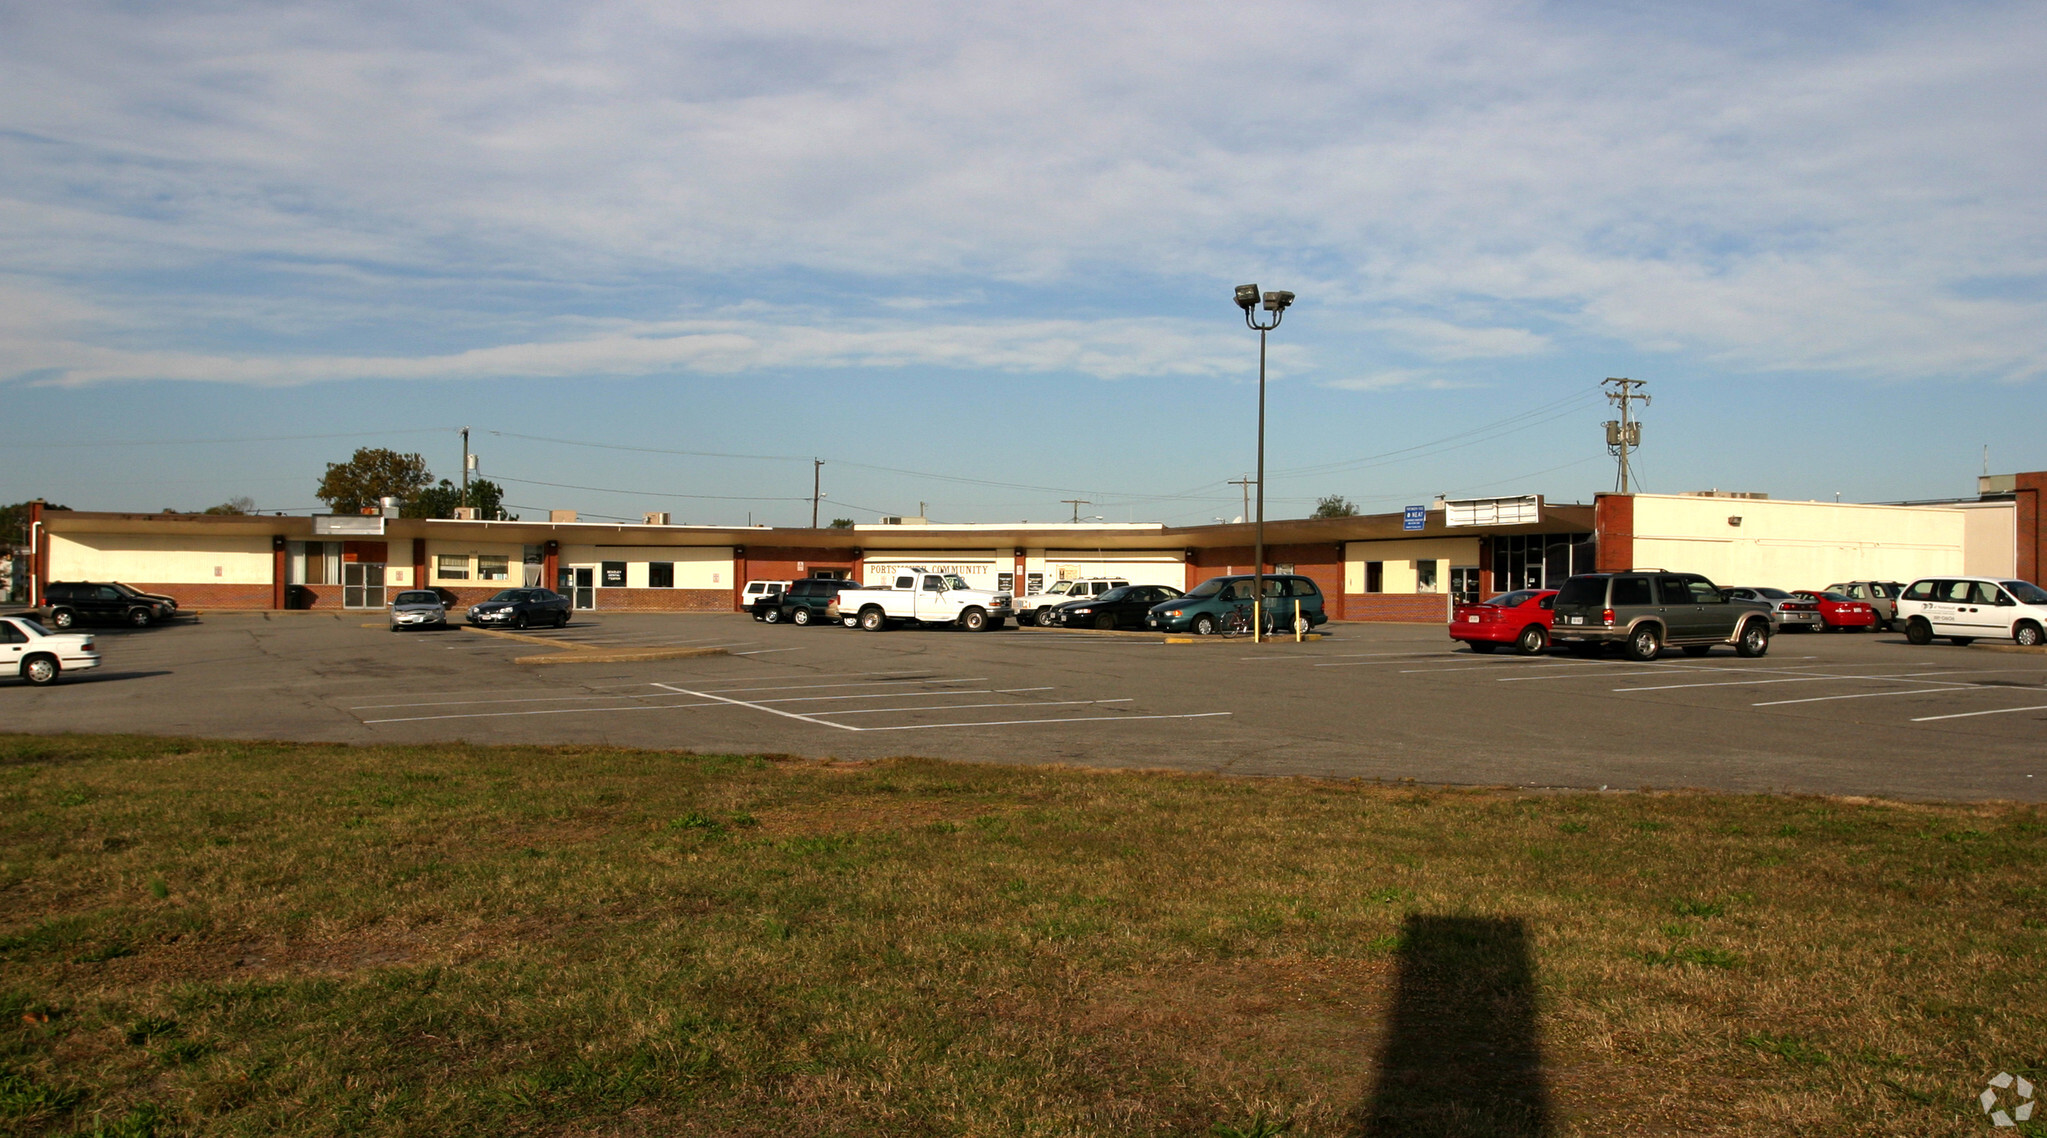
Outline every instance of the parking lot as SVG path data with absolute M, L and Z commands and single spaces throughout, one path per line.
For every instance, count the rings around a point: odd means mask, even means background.
M 1936 645 L 1914 648 L 1897 635 L 1783 635 L 1761 660 L 1668 655 L 1650 664 L 1611 658 L 1484 656 L 1454 649 L 1439 626 L 1336 624 L 1320 642 L 1162 644 L 1158 638 L 1010 628 L 982 634 L 917 629 L 868 634 L 832 627 L 766 626 L 743 616 L 585 615 L 565 629 L 510 639 L 457 630 L 392 634 L 373 614 L 229 613 L 151 630 L 99 629 L 106 666 L 45 689 L 0 685 L 9 731 L 104 731 L 353 742 L 580 743 L 851 758 L 914 754 L 957 759 L 1529 786 L 1803 791 L 1933 798 L 2047 799 L 2047 655 Z M 604 649 L 717 648 L 727 654 L 680 659 L 545 666 L 513 662 L 552 650 Z

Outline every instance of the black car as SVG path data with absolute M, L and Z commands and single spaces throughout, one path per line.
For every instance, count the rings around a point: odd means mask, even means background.
M 1161 585 L 1128 585 L 1113 588 L 1097 596 L 1061 605 L 1050 611 L 1054 619 L 1047 621 L 1041 611 L 1039 623 L 1105 630 L 1119 628 L 1145 628 L 1147 614 L 1154 605 L 1181 597 L 1181 590 Z
M 793 582 L 781 596 L 779 605 L 764 609 L 761 618 L 771 623 L 784 620 L 800 625 L 829 622 L 825 611 L 843 589 L 859 587 L 859 583 L 849 579 L 804 579 Z
M 45 623 L 57 629 L 67 629 L 80 622 L 123 622 L 140 628 L 176 616 L 179 607 L 176 599 L 165 595 L 144 593 L 124 584 L 114 583 L 66 582 L 49 584 L 45 589 L 43 610 L 47 615 Z
M 569 597 L 543 588 L 520 588 L 504 590 L 490 598 L 469 607 L 466 615 L 469 623 L 481 627 L 501 626 L 522 629 L 531 626 L 563 627 L 569 623 L 572 605 Z

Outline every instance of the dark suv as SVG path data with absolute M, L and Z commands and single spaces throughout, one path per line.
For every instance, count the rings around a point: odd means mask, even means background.
M 1727 598 L 1711 581 L 1699 574 L 1640 569 L 1617 573 L 1580 575 L 1567 579 L 1555 599 L 1551 640 L 1580 651 L 1596 652 L 1604 644 L 1620 644 L 1628 658 L 1643 661 L 1655 659 L 1665 645 L 1677 645 L 1689 656 L 1705 656 L 1715 644 L 1732 643 L 1741 657 L 1760 657 L 1767 653 L 1771 632 L 1768 604 Z
M 827 622 L 826 607 L 831 604 L 842 590 L 859 587 L 859 583 L 849 579 L 818 579 L 795 580 L 781 596 L 779 606 L 763 609 L 762 618 L 771 623 L 782 620 L 801 625 Z
M 176 616 L 179 605 L 174 597 L 145 593 L 120 583 L 50 583 L 44 590 L 44 610 L 47 614 L 46 624 L 58 629 L 69 629 L 79 622 L 120 621 L 139 628 Z

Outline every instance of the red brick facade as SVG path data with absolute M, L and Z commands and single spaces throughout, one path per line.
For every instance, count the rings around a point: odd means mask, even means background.
M 1341 596 L 1343 620 L 1384 622 L 1443 623 L 1449 619 L 1449 602 L 1447 594 L 1439 593 L 1412 594 L 1398 593 L 1373 593 L 1369 594 L 1345 594 Z
M 2043 510 L 2047 510 L 2047 472 L 2031 472 L 2015 475 L 2016 537 L 2016 574 L 2018 578 L 2035 583 L 2041 582 L 2043 570 L 2047 570 L 2047 532 L 2043 532 Z
M 1600 494 L 1595 496 L 1596 570 L 1600 572 L 1620 572 L 1634 569 L 1634 501 L 1632 495 Z
M 270 584 L 162 583 L 123 582 L 141 591 L 171 596 L 178 601 L 181 610 L 264 610 L 272 607 L 273 589 Z
M 641 588 L 599 588 L 596 593 L 596 610 L 602 612 L 732 612 L 736 608 L 733 593 L 723 589 Z

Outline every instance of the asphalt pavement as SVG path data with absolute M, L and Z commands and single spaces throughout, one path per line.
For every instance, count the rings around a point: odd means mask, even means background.
M 635 747 L 868 758 L 915 754 L 947 759 L 1560 788 L 1671 788 L 1876 795 L 1920 799 L 2047 799 L 2047 655 L 1938 644 L 1915 648 L 1895 634 L 1783 634 L 1761 660 L 1740 660 L 1726 647 L 1700 659 L 1670 652 L 1656 662 L 1476 653 L 1452 645 L 1440 626 L 1344 624 L 1312 643 L 1217 640 L 1175 646 L 1150 637 L 1011 628 L 977 634 L 938 628 L 867 633 L 837 627 L 764 625 L 742 615 L 579 615 L 571 627 L 514 640 L 459 630 L 391 633 L 374 613 L 217 614 L 156 629 L 98 629 L 106 665 L 43 689 L 0 680 L 0 720 L 10 732 L 107 732 L 344 742 L 599 743 Z M 726 654 L 637 662 L 602 662 L 607 649 L 718 648 Z M 559 650 L 594 662 L 546 666 L 514 661 Z

